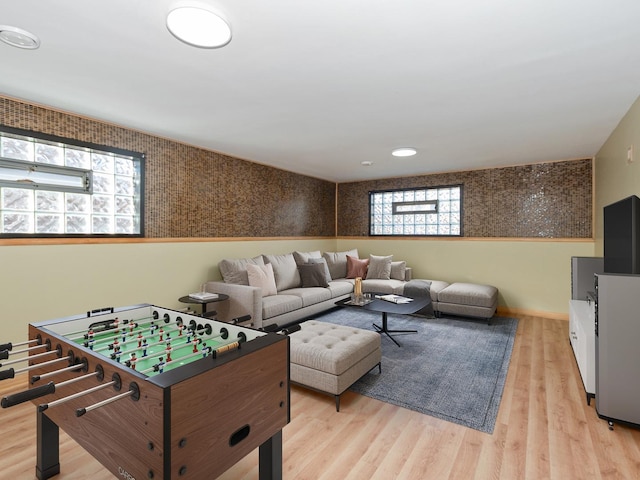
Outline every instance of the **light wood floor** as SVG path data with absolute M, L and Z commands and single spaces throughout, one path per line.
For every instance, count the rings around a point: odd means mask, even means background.
M 343 395 L 340 413 L 336 413 L 333 398 L 294 387 L 291 394 L 291 422 L 284 430 L 284 479 L 345 479 L 438 479 L 506 479 L 640 479 L 640 431 L 618 425 L 610 432 L 606 421 L 597 418 L 594 400 L 588 407 L 577 368 L 568 341 L 568 321 L 523 316 L 520 321 L 506 384 L 494 432 L 489 435 L 348 392 Z M 0 422 L 3 440 L 0 444 L 0 477 L 18 480 L 35 478 L 35 408 L 31 403 L 0 410 Z M 116 479 L 71 439 L 61 432 L 61 480 Z M 258 479 L 257 449 L 220 477 L 225 480 Z M 3 395 L 20 389 L 25 379 L 1 381 L 0 391 Z

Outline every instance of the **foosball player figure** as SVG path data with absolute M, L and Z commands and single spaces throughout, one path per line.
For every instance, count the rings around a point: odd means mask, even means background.
M 157 326 L 154 322 L 151 322 L 150 327 L 150 335 L 153 335 L 155 331 L 158 327 Z
M 131 357 L 127 363 L 129 367 L 133 369 L 134 370 L 136 370 L 136 364 L 138 360 L 134 351 L 130 354 L 130 358 Z
M 116 337 L 113 342 L 113 343 L 109 345 L 109 349 L 111 350 L 111 349 L 115 351 L 117 347 L 119 350 L 119 343 L 120 343 L 118 338 Z
M 139 332 L 137 336 L 138 344 L 138 348 L 141 348 L 142 344 L 143 336 L 141 332 Z
M 134 322 L 130 322 L 129 325 L 130 334 L 134 334 L 133 333 L 138 326 L 138 324 Z
M 89 349 L 93 350 L 94 343 L 95 341 L 94 336 L 94 332 L 92 328 L 90 328 L 87 333 L 88 343 L 88 345 Z
M 197 353 L 198 351 L 198 344 L 202 341 L 196 337 L 195 338 L 195 334 L 194 337 L 191 343 L 193 347 L 193 353 Z
M 212 349 L 211 347 L 206 345 L 206 343 L 203 343 L 201 351 L 203 355 L 203 359 L 204 358 L 211 353 Z
M 163 358 L 164 357 L 159 357 L 159 362 L 153 366 L 155 371 L 159 371 L 159 373 L 163 373 L 165 362 Z
M 163 327 L 161 326 L 159 329 L 159 341 L 163 341 L 164 331 Z
M 114 348 L 114 352 L 111 356 L 111 358 L 117 360 L 115 361 L 120 362 L 121 355 L 122 353 L 119 346 L 115 346 Z
M 142 344 L 142 357 L 146 357 L 147 355 L 147 349 L 148 343 L 146 338 L 144 338 Z
M 127 330 L 124 326 L 121 331 L 122 339 L 123 344 L 125 341 L 126 343 L 127 334 Z
M 170 343 L 171 341 L 171 337 L 169 332 L 166 334 L 165 343 Z
M 182 336 L 184 327 L 184 324 L 182 322 L 178 322 L 178 336 Z
M 168 362 L 172 361 L 171 356 L 172 348 L 170 343 L 167 343 L 166 346 L 165 350 L 166 354 L 166 361 Z

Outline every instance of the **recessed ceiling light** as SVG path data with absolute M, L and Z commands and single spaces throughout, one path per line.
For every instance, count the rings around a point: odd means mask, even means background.
M 167 27 L 172 35 L 187 44 L 202 48 L 218 48 L 224 46 L 230 42 L 232 36 L 229 24 L 220 16 L 208 10 L 198 7 L 191 7 L 187 6 L 173 9 L 167 16 Z
M 37 49 L 40 45 L 40 40 L 33 34 L 25 30 L 15 27 L 4 25 L 0 25 L 0 40 L 9 45 L 25 49 Z
M 361 165 L 365 166 L 369 166 L 373 165 L 373 162 L 371 161 L 363 161 L 362 160 Z
M 392 155 L 398 157 L 403 157 L 412 156 L 416 154 L 417 150 L 413 148 L 409 147 L 403 147 L 401 148 L 397 148 L 392 151 Z

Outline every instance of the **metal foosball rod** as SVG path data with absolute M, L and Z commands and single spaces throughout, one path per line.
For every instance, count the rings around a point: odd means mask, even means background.
M 102 381 L 104 377 L 104 371 L 102 365 L 97 365 L 96 370 L 92 373 L 87 374 L 77 377 L 55 384 L 55 388 L 59 388 L 68 385 L 84 380 L 95 377 L 100 381 Z M 37 410 L 42 411 L 46 410 L 48 407 L 56 401 L 45 404 L 40 404 Z M 59 403 L 64 403 L 63 401 Z
M 76 410 L 76 416 L 79 417 L 93 410 L 100 408 L 109 404 L 127 397 L 131 397 L 135 401 L 139 400 L 140 394 L 138 385 L 134 382 L 132 382 L 128 391 L 89 406 L 82 408 Z
M 6 366 L 25 361 L 35 360 L 48 355 L 61 353 L 56 350 L 52 350 L 52 351 L 45 352 L 38 354 L 25 357 L 18 359 L 16 359 L 10 360 L 6 362 L 0 363 L 0 367 Z
M 96 386 L 68 396 L 53 401 L 46 404 L 43 404 L 38 407 L 39 411 L 43 411 L 47 409 L 67 402 L 72 400 L 114 385 L 118 383 L 116 380 L 112 380 L 112 381 L 102 384 Z
M 35 375 L 31 377 L 31 385 L 38 381 L 44 379 L 63 373 L 80 369 L 86 371 L 88 366 L 87 360 L 83 358 L 83 360 L 79 363 L 77 363 L 68 367 L 56 370 L 39 375 Z
M 45 344 L 40 344 L 42 345 L 38 345 L 24 349 L 18 350 L 12 351 L 14 350 L 0 350 L 0 360 L 4 360 L 9 358 L 10 356 L 15 355 L 26 353 L 27 353 L 34 350 L 44 348 L 48 346 Z
M 37 368 L 51 365 L 58 362 L 65 361 L 69 361 L 72 365 L 74 362 L 74 357 L 71 352 L 70 355 L 66 357 L 62 357 L 57 359 L 39 363 L 18 369 L 14 370 L 13 367 L 3 371 L 0 371 L 0 380 L 14 378 L 16 374 L 22 373 Z
M 11 351 L 14 347 L 28 345 L 35 342 L 41 342 L 40 338 L 36 339 L 34 339 L 22 342 L 16 343 L 9 342 L 4 344 L 0 344 L 0 351 L 2 351 L 6 350 Z

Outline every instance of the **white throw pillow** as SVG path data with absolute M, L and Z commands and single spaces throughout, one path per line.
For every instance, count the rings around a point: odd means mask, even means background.
M 262 289 L 262 296 L 276 295 L 277 293 L 275 279 L 273 269 L 271 264 L 260 265 L 246 264 L 249 286 L 258 287 Z

